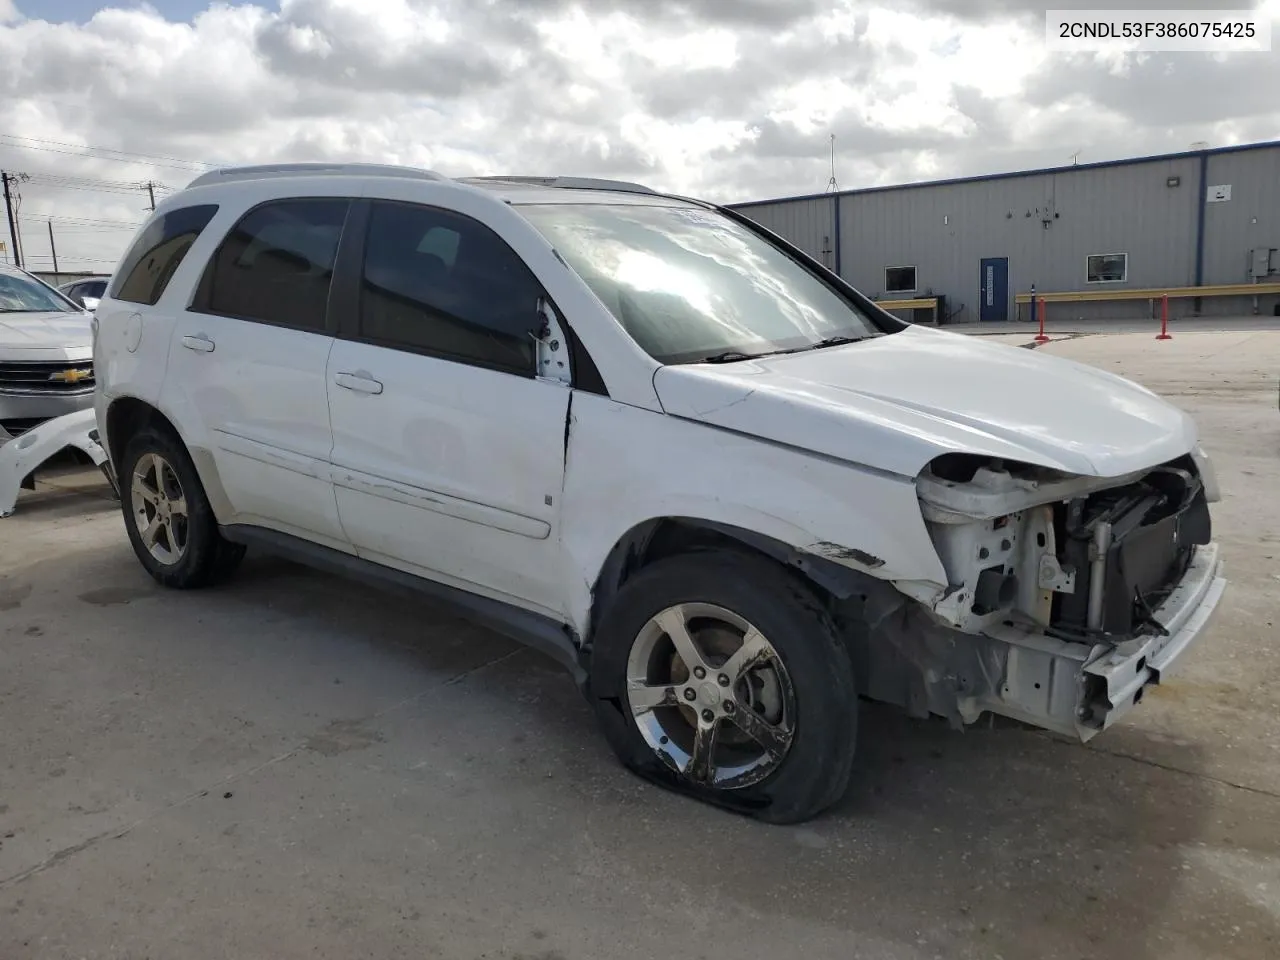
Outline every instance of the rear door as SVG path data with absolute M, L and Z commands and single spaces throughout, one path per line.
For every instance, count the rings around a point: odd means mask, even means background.
M 206 266 L 190 308 L 180 315 L 173 338 L 165 388 L 166 401 L 182 419 L 187 442 L 211 456 L 233 522 L 259 525 L 343 549 L 349 548 L 340 526 L 327 464 L 332 442 L 326 391 L 326 367 L 334 339 L 328 312 L 333 271 L 351 202 L 347 197 L 319 197 L 267 201 L 248 211 L 229 231 Z
M 479 205 L 474 216 L 415 203 L 376 199 L 362 204 L 366 246 L 352 266 L 353 288 L 329 364 L 328 391 L 333 427 L 333 476 L 342 524 L 360 556 L 549 615 L 560 614 L 562 589 L 558 521 L 564 468 L 569 387 L 534 377 L 541 286 L 522 259 L 485 222 Z

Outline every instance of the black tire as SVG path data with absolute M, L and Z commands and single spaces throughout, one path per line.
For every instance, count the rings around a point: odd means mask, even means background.
M 811 590 L 786 569 L 767 559 L 723 550 L 679 556 L 657 562 L 627 582 L 602 616 L 595 635 L 588 692 L 607 739 L 625 766 L 646 779 L 667 788 L 770 823 L 799 823 L 817 816 L 840 799 L 848 788 L 856 743 L 858 699 L 850 656 L 832 621 Z M 747 786 L 723 790 L 694 783 L 661 760 L 639 729 L 627 701 L 627 664 L 631 648 L 650 619 L 678 602 L 713 604 L 739 615 L 765 635 L 788 672 L 796 709 L 793 735 L 784 759 L 766 778 Z
M 148 426 L 142 428 L 127 441 L 121 461 L 119 475 L 120 497 L 127 533 L 139 560 L 151 576 L 162 585 L 178 589 L 194 589 L 222 583 L 232 575 L 245 555 L 245 546 L 227 541 L 219 532 L 216 519 L 195 467 L 184 445 L 169 430 Z M 142 458 L 153 453 L 171 466 L 187 505 L 184 549 L 175 563 L 161 563 L 144 543 L 135 511 L 132 484 L 135 469 Z

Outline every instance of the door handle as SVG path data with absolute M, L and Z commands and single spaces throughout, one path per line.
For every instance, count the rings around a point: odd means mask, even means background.
M 184 347 L 193 350 L 201 352 L 212 352 L 215 348 L 215 344 L 213 340 L 202 334 L 194 336 L 183 336 L 181 342 Z
M 334 381 L 338 386 L 357 392 L 376 395 L 383 391 L 383 384 L 375 379 L 365 371 L 359 371 L 354 373 L 340 372 L 335 374 Z

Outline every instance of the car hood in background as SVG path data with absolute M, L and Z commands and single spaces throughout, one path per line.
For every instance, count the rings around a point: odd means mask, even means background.
M 40 348 L 61 348 L 78 351 L 91 348 L 92 342 L 91 315 L 87 313 L 44 312 L 40 313 L 0 313 L 0 350 Z
M 913 478 L 934 458 L 947 452 L 965 452 L 1025 462 L 1084 476 L 1118 477 L 1179 457 L 1196 447 L 1196 428 L 1189 416 L 1145 388 L 1097 368 L 976 337 L 912 327 L 902 332 L 848 345 L 718 365 L 698 364 L 661 367 L 655 376 L 655 388 L 666 413 Z

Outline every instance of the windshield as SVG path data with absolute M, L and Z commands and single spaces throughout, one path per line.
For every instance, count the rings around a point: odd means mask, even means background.
M 521 211 L 552 244 L 646 352 L 662 363 L 681 363 L 711 358 L 728 359 L 814 347 L 832 339 L 860 339 L 883 332 L 872 321 L 807 268 L 755 233 L 714 211 L 683 206 L 583 204 L 522 205 Z
M 35 312 L 78 312 L 78 307 L 41 283 L 25 276 L 0 273 L 0 313 Z

